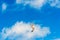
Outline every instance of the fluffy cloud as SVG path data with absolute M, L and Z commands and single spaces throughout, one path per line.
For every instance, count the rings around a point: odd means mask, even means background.
M 30 4 L 32 7 L 38 8 L 42 7 L 45 3 L 46 0 L 33 0 L 35 1 L 31 1 Z
M 57 39 L 53 39 L 56 40 L 60 40 L 60 38 L 55 38 Z
M 6 10 L 7 6 L 6 2 L 5 4 L 4 2 L 2 5 L 2 11 Z
M 19 4 L 23 3 L 24 5 L 28 5 L 27 4 L 31 6 L 32 7 L 37 8 L 41 8 L 46 2 L 46 0 L 16 0 L 16 3 Z
M 54 7 L 60 8 L 60 0 L 50 0 L 48 1 L 51 6 Z
M 31 33 L 32 28 L 31 27 L 31 23 L 18 22 L 16 23 L 14 23 L 16 24 L 9 28 L 3 28 L 1 33 L 0 31 L 0 40 L 32 40 L 36 38 L 37 37 L 43 38 L 49 34 L 51 33 L 49 28 L 47 27 L 41 27 L 41 26 L 37 24 L 33 25 L 35 26 L 35 30 L 32 32 Z
M 21 3 L 21 0 L 16 0 L 16 3 L 19 4 Z
M 19 4 L 23 4 L 25 7 L 27 4 L 31 6 L 30 7 L 36 8 L 39 9 L 43 6 L 45 5 L 43 4 L 49 3 L 51 7 L 55 7 L 60 8 L 60 1 L 58 0 L 16 0 L 16 3 Z

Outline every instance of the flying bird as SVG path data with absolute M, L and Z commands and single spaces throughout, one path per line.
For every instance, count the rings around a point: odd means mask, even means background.
M 33 23 L 31 26 L 32 30 L 30 31 L 33 32 L 35 28 Z

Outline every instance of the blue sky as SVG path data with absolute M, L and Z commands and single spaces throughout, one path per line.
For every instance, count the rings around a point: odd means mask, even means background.
M 37 0 L 35 0 L 35 1 L 31 0 L 29 1 L 29 0 L 26 0 L 24 1 L 24 0 L 20 1 L 16 3 L 16 0 L 2 0 L 2 1 L 0 1 L 0 35 L 1 35 L 3 28 L 6 28 L 5 30 L 8 28 L 9 29 L 9 27 L 13 27 L 13 25 L 15 25 L 16 24 L 16 22 L 20 22 L 23 21 L 23 24 L 22 25 L 24 24 L 24 21 L 28 25 L 27 23 L 29 22 L 32 23 L 32 22 L 36 24 L 41 25 L 41 27 L 45 28 L 44 27 L 49 27 L 51 33 L 48 35 L 46 37 L 42 38 L 43 40 L 58 40 L 59 39 L 60 40 L 60 4 L 59 3 L 60 1 L 59 0 L 52 1 L 52 0 L 50 1 L 50 0 L 47 1 L 47 0 L 44 1 L 44 0 L 41 1 L 41 0 L 39 0 L 37 1 Z M 40 37 L 34 37 L 34 40 L 41 40 L 41 38 Z M 6 39 L 3 39 L 3 40 L 10 40 L 10 39 L 8 39 L 9 36 L 8 35 Z M 2 36 L 0 38 L 4 38 Z M 16 40 L 17 38 L 12 40 Z M 20 37 L 22 39 L 23 37 Z M 38 1 L 40 1 L 39 3 Z M 31 38 L 30 40 L 32 40 Z M 32 1 L 30 2 L 30 1 Z M 40 2 L 42 2 L 40 3 Z M 25 28 L 23 27 L 23 28 Z M 10 29 L 11 30 L 11 29 Z M 18 39 L 19 40 L 19 39 Z M 27 39 L 26 39 L 27 40 Z

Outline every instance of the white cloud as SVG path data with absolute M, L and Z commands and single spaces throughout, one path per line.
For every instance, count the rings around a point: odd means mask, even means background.
M 6 2 L 5 4 L 4 2 L 2 5 L 2 11 L 6 10 L 7 6 Z
M 57 39 L 53 39 L 56 40 L 60 40 L 60 38 L 55 38 Z
M 49 0 L 49 4 L 53 7 L 55 7 L 60 8 L 60 0 Z
M 43 6 L 45 4 L 46 0 L 33 0 L 35 1 L 31 1 L 30 4 L 32 7 L 39 8 Z
M 25 6 L 28 4 L 32 7 L 40 9 L 46 2 L 46 0 L 16 0 L 16 3 L 19 4 L 23 3 Z
M 16 3 L 19 4 L 21 3 L 21 0 L 16 0 Z
M 32 40 L 36 38 L 37 37 L 43 38 L 49 34 L 51 33 L 49 27 L 41 27 L 41 26 L 37 24 L 33 25 L 35 26 L 35 28 L 34 32 L 31 32 L 32 28 L 31 27 L 31 23 L 18 22 L 16 24 L 15 22 L 15 26 L 14 24 L 11 28 L 3 28 L 1 33 L 0 34 L 0 39 L 3 40 L 7 40 L 5 39 L 12 40 Z

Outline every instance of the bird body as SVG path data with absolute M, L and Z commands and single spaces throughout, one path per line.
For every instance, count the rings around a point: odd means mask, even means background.
M 31 32 L 35 31 L 33 30 L 35 29 L 33 24 L 31 25 L 32 31 Z

